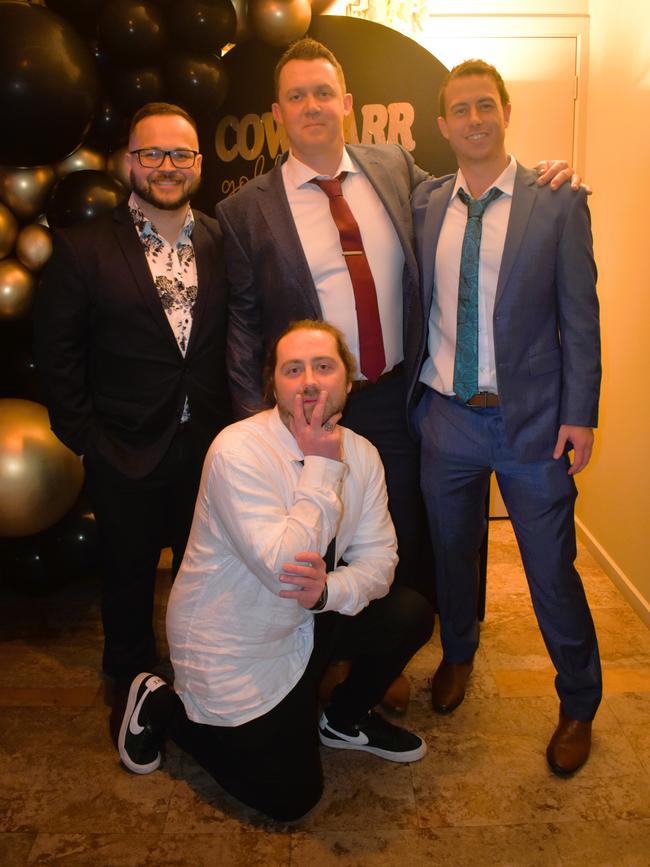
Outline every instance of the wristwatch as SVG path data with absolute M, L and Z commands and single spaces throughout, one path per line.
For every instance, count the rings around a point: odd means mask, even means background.
M 327 603 L 328 597 L 328 590 L 327 583 L 325 583 L 322 592 L 320 596 L 313 606 L 308 610 L 315 611 L 320 611 L 324 608 Z

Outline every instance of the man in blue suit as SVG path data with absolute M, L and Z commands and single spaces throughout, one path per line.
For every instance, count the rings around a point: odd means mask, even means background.
M 559 723 L 546 752 L 552 770 L 562 776 L 576 771 L 590 755 L 591 727 L 603 690 L 595 629 L 574 562 L 576 552 L 574 518 L 575 475 L 589 463 L 597 417 L 600 380 L 599 318 L 589 213 L 584 192 L 564 187 L 555 194 L 537 184 L 537 174 L 518 165 L 504 147 L 511 107 L 506 88 L 497 70 L 482 61 L 467 61 L 452 70 L 441 91 L 439 127 L 456 154 L 460 170 L 453 178 L 425 182 L 414 194 L 414 221 L 425 321 L 416 358 L 409 371 L 409 399 L 422 450 L 422 486 L 434 544 L 443 659 L 432 681 L 432 706 L 440 713 L 450 712 L 462 702 L 480 634 L 477 618 L 478 552 L 485 525 L 484 503 L 491 471 L 495 470 L 519 545 L 539 626 L 557 672 L 556 687 L 561 702 Z M 567 452 L 575 450 L 572 464 Z

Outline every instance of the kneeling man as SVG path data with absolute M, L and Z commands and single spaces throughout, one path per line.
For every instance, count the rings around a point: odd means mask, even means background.
M 363 750 L 395 762 L 419 760 L 427 750 L 421 738 L 389 723 L 373 710 L 387 687 L 432 633 L 434 616 L 429 604 L 413 590 L 397 585 L 389 592 L 397 559 L 395 533 L 388 511 L 383 468 L 376 449 L 366 439 L 338 425 L 354 372 L 354 362 L 338 330 L 325 322 L 303 321 L 291 325 L 273 346 L 266 370 L 266 389 L 277 406 L 226 428 L 213 443 L 206 458 L 188 549 L 168 603 L 167 630 L 175 677 L 174 692 L 156 676 L 144 672 L 133 681 L 119 739 L 121 760 L 132 771 L 145 774 L 159 767 L 162 743 L 166 732 L 204 767 L 220 785 L 239 800 L 281 821 L 300 818 L 318 802 L 323 789 L 318 740 L 333 748 Z M 352 659 L 348 679 L 336 687 L 318 723 L 317 686 L 324 667 L 332 657 Z

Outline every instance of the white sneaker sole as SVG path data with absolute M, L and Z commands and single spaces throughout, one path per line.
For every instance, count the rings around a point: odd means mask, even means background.
M 136 764 L 131 760 L 125 747 L 125 740 L 129 724 L 135 708 L 139 689 L 144 680 L 152 676 L 151 672 L 144 672 L 137 676 L 132 683 L 130 688 L 126 706 L 118 738 L 118 749 L 121 761 L 128 769 L 134 773 L 144 775 L 151 773 L 159 767 L 161 762 L 161 757 L 159 752 L 156 759 L 149 763 L 142 765 Z
M 399 763 L 409 763 L 422 759 L 427 752 L 427 746 L 423 740 L 419 747 L 403 752 L 397 752 L 367 745 L 356 744 L 347 742 L 337 737 L 335 739 L 329 737 L 319 729 L 319 734 L 320 742 L 324 745 L 335 749 L 354 750 L 370 753 L 387 760 Z

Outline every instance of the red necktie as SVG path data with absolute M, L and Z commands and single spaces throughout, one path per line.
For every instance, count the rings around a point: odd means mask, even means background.
M 359 227 L 342 192 L 341 183 L 345 178 L 347 173 L 342 171 L 335 179 L 324 179 L 315 178 L 311 181 L 320 187 L 328 196 L 331 213 L 340 235 L 341 247 L 349 272 L 354 293 L 357 317 L 360 349 L 360 370 L 370 381 L 376 381 L 383 373 L 386 363 L 375 284 L 363 246 Z

